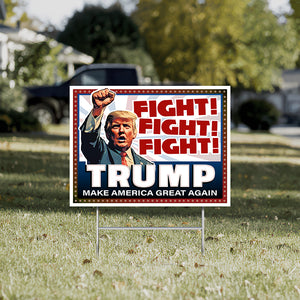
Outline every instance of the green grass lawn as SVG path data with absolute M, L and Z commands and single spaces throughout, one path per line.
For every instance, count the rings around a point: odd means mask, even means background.
M 232 133 L 231 170 L 232 182 L 231 208 L 205 208 L 205 257 L 201 253 L 201 232 L 189 231 L 114 231 L 100 232 L 100 257 L 96 258 L 96 221 L 95 208 L 69 208 L 69 153 L 68 130 L 66 126 L 54 126 L 47 129 L 48 134 L 14 135 L 0 135 L 0 299 L 299 299 L 300 295 L 300 218 L 299 214 L 300 200 L 300 149 L 290 147 L 287 140 L 281 137 L 269 134 Z M 100 226 L 201 226 L 201 208 L 101 208 Z

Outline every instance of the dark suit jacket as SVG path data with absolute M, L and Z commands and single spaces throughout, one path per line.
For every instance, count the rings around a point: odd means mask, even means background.
M 100 136 L 100 129 L 93 132 L 88 133 L 84 132 L 86 125 L 87 118 L 81 127 L 81 150 L 84 155 L 89 163 L 94 164 L 121 164 L 121 155 L 117 150 L 110 147 L 105 142 Z M 131 148 L 134 164 L 142 164 L 140 165 L 154 164 L 139 155 Z

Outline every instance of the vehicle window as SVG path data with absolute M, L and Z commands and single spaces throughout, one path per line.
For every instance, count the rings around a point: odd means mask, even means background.
M 97 85 L 106 84 L 106 71 L 102 69 L 103 70 L 100 69 L 96 70 L 87 70 L 81 73 L 76 76 L 70 81 L 70 85 Z
M 90 70 L 81 74 L 81 84 L 84 85 L 96 85 L 105 84 L 106 82 L 106 75 L 105 70 Z

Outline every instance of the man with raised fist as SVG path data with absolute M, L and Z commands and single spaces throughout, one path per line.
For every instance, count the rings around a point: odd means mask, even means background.
M 135 113 L 128 111 L 112 111 L 107 117 L 104 129 L 108 140 L 108 145 L 100 136 L 100 130 L 102 117 L 105 109 L 108 105 L 114 101 L 116 94 L 112 91 L 106 88 L 106 89 L 95 91 L 92 95 L 93 108 L 85 120 L 80 129 L 81 131 L 81 150 L 88 162 L 94 164 L 121 164 L 129 166 L 136 164 L 146 165 L 153 163 L 138 155 L 131 147 L 132 141 L 137 135 L 136 121 L 137 117 Z

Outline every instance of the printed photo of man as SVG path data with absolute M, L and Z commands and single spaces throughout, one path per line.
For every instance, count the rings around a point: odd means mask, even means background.
M 81 132 L 81 150 L 88 162 L 94 164 L 121 164 L 129 166 L 136 164 L 146 165 L 153 163 L 138 155 L 131 147 L 133 141 L 137 135 L 136 121 L 137 117 L 136 114 L 130 111 L 113 111 L 107 116 L 104 128 L 108 143 L 107 143 L 101 138 L 100 133 L 101 123 L 105 108 L 114 101 L 116 94 L 112 91 L 108 89 L 95 91 L 92 95 L 92 99 L 93 107 L 91 111 L 80 128 Z

